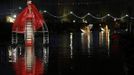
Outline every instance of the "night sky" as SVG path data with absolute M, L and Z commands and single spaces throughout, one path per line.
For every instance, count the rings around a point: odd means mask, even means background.
M 120 18 L 120 15 L 122 12 L 126 14 L 126 13 L 132 16 L 134 15 L 133 12 L 134 14 L 134 6 L 133 8 L 134 1 L 132 0 L 127 1 L 129 0 L 32 0 L 35 5 L 36 5 L 39 10 L 47 10 L 51 12 L 52 14 L 57 15 L 57 13 L 65 11 L 63 10 L 65 9 L 69 11 L 73 11 L 77 13 L 79 14 L 77 15 L 82 15 L 88 12 L 90 12 L 95 15 L 96 15 L 102 11 L 106 11 L 113 15 L 118 17 L 119 16 Z M 0 16 L 7 15 L 8 15 L 12 13 L 17 13 L 21 11 L 26 5 L 26 0 L 1 0 L 0 5 Z

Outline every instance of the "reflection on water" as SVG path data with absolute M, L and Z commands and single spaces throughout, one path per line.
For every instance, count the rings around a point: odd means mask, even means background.
M 92 26 L 88 26 L 82 29 L 81 37 L 82 45 L 82 51 L 86 53 L 88 53 L 89 56 L 91 52 L 90 51 L 95 48 L 105 48 L 107 51 L 107 55 L 109 55 L 110 50 L 109 52 L 110 48 L 109 50 L 110 46 L 110 35 L 109 37 L 110 33 L 110 29 L 109 31 L 107 24 L 105 28 L 102 28 L 102 31 L 90 31 Z M 97 45 L 98 42 L 99 45 Z M 85 50 L 87 51 L 84 51 Z
M 69 33 L 70 32 L 56 33 L 50 33 L 50 35 L 49 42 L 50 40 L 49 47 L 49 51 L 50 49 L 49 56 L 49 61 L 47 69 L 47 73 L 43 75 L 72 75 L 70 74 L 79 75 L 98 75 L 102 74 L 103 75 L 109 75 L 110 73 L 114 73 L 111 75 L 123 75 L 122 72 L 122 68 L 120 63 L 118 62 L 114 62 L 114 61 L 109 59 L 110 53 L 110 36 L 110 31 L 107 26 L 102 29 L 102 31 L 90 31 L 90 30 L 92 27 L 92 25 L 90 25 L 77 32 L 73 32 Z M 36 64 L 40 70 L 42 68 L 40 63 L 38 59 L 36 60 L 37 64 Z M 24 60 L 22 60 L 20 59 L 19 63 L 20 63 Z M 38 55 L 40 54 L 38 53 L 40 52 L 36 51 Z M 44 68 L 46 69 L 46 64 Z M 10 75 L 8 74 L 3 74 L 6 75 Z M 14 74 L 9 74 L 12 75 L 16 75 Z M 16 67 L 19 66 L 18 64 Z M 22 69 L 21 67 L 20 71 Z M 37 69 L 36 73 L 38 71 Z
M 70 56 L 72 59 L 73 53 L 73 33 L 70 33 Z
M 92 68 L 94 69 L 92 65 L 91 67 L 92 62 L 96 61 L 97 64 L 97 60 L 96 59 L 93 61 L 89 59 L 95 56 L 92 56 L 96 53 L 103 53 L 98 56 L 104 55 L 104 52 L 107 57 L 109 54 L 109 43 L 110 45 L 109 36 L 109 30 L 107 26 L 106 27 L 103 31 L 99 32 L 98 31 L 99 36 L 96 36 L 92 35 L 97 33 L 90 30 L 92 26 L 87 26 L 87 27 L 78 32 L 65 33 L 61 33 L 57 34 L 56 33 L 50 34 L 50 54 L 48 70 L 48 75 L 54 75 L 52 74 L 61 75 L 65 75 L 74 74 L 74 75 L 78 73 L 83 73 L 85 74 L 92 71 L 94 71 L 96 70 L 91 70 Z M 100 45 L 95 45 L 93 44 L 97 42 L 96 40 L 98 40 L 98 44 Z M 98 46 L 98 49 L 96 49 L 92 46 Z M 100 38 L 98 39 L 94 38 L 96 37 Z M 95 64 L 94 67 L 96 67 L 97 68 Z M 90 69 L 91 71 L 89 71 Z
M 89 54 L 87 55 L 90 55 L 90 50 L 92 47 L 92 41 L 93 43 L 92 37 L 93 39 L 92 35 L 92 31 L 90 31 L 92 27 L 92 25 L 90 25 L 88 26 L 83 29 L 82 30 L 81 36 L 82 44 L 82 49 L 84 50 L 88 50 L 84 52 Z

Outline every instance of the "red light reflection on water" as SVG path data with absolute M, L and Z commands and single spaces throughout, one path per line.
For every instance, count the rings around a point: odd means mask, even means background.
M 44 71 L 44 66 L 41 60 L 37 58 L 36 57 L 35 63 L 32 67 L 32 70 L 28 71 L 26 68 L 25 60 L 24 57 L 20 57 L 17 62 L 13 64 L 13 66 L 16 72 L 16 75 L 43 75 Z

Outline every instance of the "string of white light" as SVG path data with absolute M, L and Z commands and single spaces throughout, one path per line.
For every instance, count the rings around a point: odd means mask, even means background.
M 66 17 L 70 15 L 70 13 L 67 14 L 63 16 L 56 16 L 50 13 L 45 10 L 44 13 L 46 13 L 51 16 L 58 19 Z
M 101 17 L 97 17 L 91 14 L 92 13 L 87 13 L 87 14 L 81 17 L 77 15 L 72 11 L 71 11 L 65 15 L 63 16 L 58 16 L 54 15 L 51 13 L 45 10 L 44 13 L 49 15 L 55 18 L 60 19 L 66 17 L 70 15 L 72 15 L 77 18 L 79 19 L 83 19 L 89 16 L 95 19 L 101 20 L 102 19 L 106 19 L 104 18 L 110 17 L 115 20 L 119 20 L 129 17 L 129 15 L 127 14 L 121 17 L 115 17 L 109 14 L 105 14 L 107 15 Z M 130 19 L 134 19 L 134 17 L 130 17 Z
M 84 18 L 80 17 L 71 11 L 70 10 L 70 15 L 72 15 L 76 17 L 77 18 L 82 19 Z

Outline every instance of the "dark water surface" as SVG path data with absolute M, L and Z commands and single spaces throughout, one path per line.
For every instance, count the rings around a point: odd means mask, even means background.
M 126 61 L 126 58 L 124 54 L 120 51 L 122 49 L 117 47 L 121 45 L 117 43 L 120 41 L 116 40 L 116 42 L 113 40 L 111 35 L 107 36 L 110 37 L 107 39 L 106 39 L 107 37 L 106 36 L 98 37 L 99 33 L 95 32 L 91 34 L 88 33 L 88 34 L 80 32 L 74 32 L 70 33 L 67 32 L 63 33 L 50 33 L 49 53 L 49 61 L 47 69 L 47 75 L 88 75 L 134 75 L 132 74 L 128 74 L 132 72 L 133 74 L 133 70 L 132 70 L 134 65 L 132 63 L 128 64 Z M 15 71 L 13 69 L 11 65 L 11 63 L 7 63 L 6 59 L 5 62 L 1 63 L 0 66 L 0 75 L 15 75 Z M 4 57 L 1 57 L 1 61 L 2 61 L 6 58 L 8 54 L 4 55 L 2 55 L 3 53 L 0 53 L 0 54 Z M 2 46 L 1 49 L 5 51 L 5 54 L 7 49 L 6 46 Z M 130 57 L 130 62 L 133 62 Z M 126 66 L 128 65 L 133 65 L 131 66 Z M 128 58 L 127 61 L 129 61 Z M 107 40 L 109 39 L 109 41 Z

